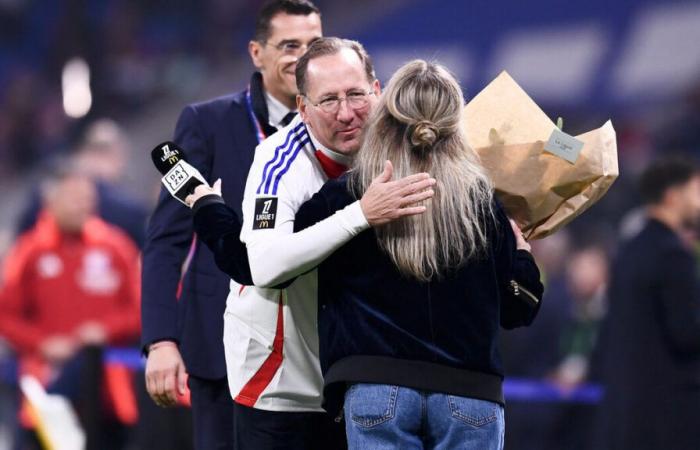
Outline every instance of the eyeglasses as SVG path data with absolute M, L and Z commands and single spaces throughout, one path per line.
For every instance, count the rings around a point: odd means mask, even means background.
M 357 92 L 348 92 L 345 97 L 329 96 L 322 99 L 316 103 L 312 102 L 310 98 L 304 94 L 304 97 L 308 99 L 310 104 L 321 109 L 324 112 L 330 114 L 334 114 L 338 112 L 342 101 L 346 101 L 349 108 L 356 110 L 361 109 L 367 106 L 369 102 L 369 95 L 375 95 L 374 91 L 371 90 L 366 92 L 361 91 Z
M 301 42 L 294 40 L 284 40 L 276 44 L 266 42 L 265 45 L 269 45 L 274 47 L 278 50 L 282 52 L 287 55 L 295 55 L 300 54 L 305 52 L 306 50 L 314 41 L 312 41 L 307 44 L 302 44 Z

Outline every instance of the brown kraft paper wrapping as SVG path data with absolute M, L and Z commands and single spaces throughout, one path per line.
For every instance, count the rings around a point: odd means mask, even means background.
M 556 126 L 506 72 L 502 73 L 466 105 L 464 113 L 469 144 L 479 155 L 496 188 L 496 194 L 510 216 L 518 222 L 527 239 L 540 239 L 557 231 L 602 198 L 619 174 L 617 159 L 616 135 L 611 122 L 606 122 L 602 127 L 574 137 L 584 143 L 579 156 L 574 164 L 543 149 Z

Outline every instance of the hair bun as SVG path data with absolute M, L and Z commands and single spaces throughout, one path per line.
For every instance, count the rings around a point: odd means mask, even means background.
M 439 131 L 437 126 L 432 122 L 425 120 L 422 120 L 413 125 L 413 130 L 410 137 L 411 144 L 417 147 L 425 147 L 433 145 L 439 136 Z

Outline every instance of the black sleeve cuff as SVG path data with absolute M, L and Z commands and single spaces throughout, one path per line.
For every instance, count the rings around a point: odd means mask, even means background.
M 205 206 L 212 204 L 225 204 L 224 200 L 220 195 L 214 194 L 209 194 L 200 198 L 196 201 L 192 207 L 192 213 L 196 215 L 199 209 Z

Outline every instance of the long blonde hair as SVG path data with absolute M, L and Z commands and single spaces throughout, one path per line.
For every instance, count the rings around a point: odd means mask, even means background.
M 467 145 L 462 114 L 464 103 L 462 92 L 455 78 L 441 65 L 420 60 L 414 60 L 401 67 L 391 78 L 381 99 L 369 120 L 362 145 L 355 160 L 348 186 L 355 192 L 365 192 L 372 180 L 382 172 L 385 160 L 390 160 L 394 168 L 394 179 L 420 172 L 427 172 L 437 180 L 434 197 L 426 202 L 427 211 L 420 215 L 401 218 L 376 229 L 379 245 L 390 257 L 401 273 L 425 281 L 435 276 L 441 276 L 484 251 L 487 245 L 486 221 L 492 218 L 492 186 L 474 151 Z

